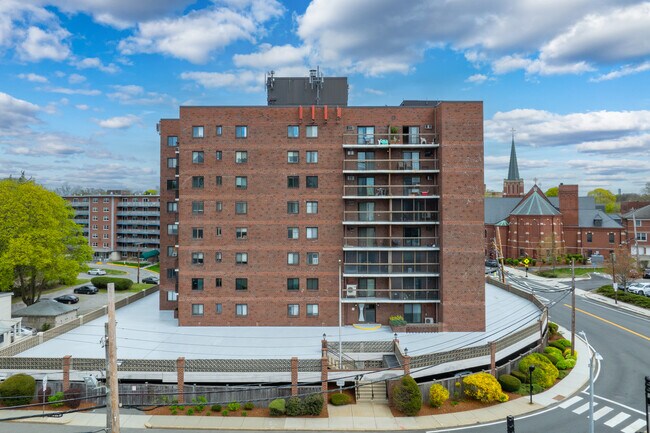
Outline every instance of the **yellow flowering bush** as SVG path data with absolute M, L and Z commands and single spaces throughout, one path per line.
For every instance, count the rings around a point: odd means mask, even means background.
M 486 403 L 495 401 L 504 402 L 509 400 L 507 394 L 503 393 L 501 386 L 495 377 L 487 373 L 475 373 L 464 378 L 463 382 L 465 386 L 465 394 L 469 397 Z
M 449 397 L 449 391 L 445 387 L 440 384 L 434 384 L 430 387 L 429 394 L 429 399 L 431 406 L 437 408 L 441 406 Z

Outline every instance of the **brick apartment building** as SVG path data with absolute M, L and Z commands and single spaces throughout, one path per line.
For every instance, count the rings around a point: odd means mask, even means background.
M 424 328 L 448 331 L 479 331 L 484 329 L 483 226 L 483 111 L 481 102 L 405 101 L 399 106 L 347 107 L 347 78 L 323 78 L 316 73 L 307 78 L 268 78 L 268 106 L 181 106 L 178 119 L 162 119 L 159 125 L 161 144 L 161 309 L 176 310 L 179 325 L 230 326 L 332 326 L 338 324 L 338 308 L 341 301 L 343 324 L 388 323 L 390 315 L 401 315 Z
M 107 191 L 107 194 L 64 196 L 75 212 L 74 221 L 82 226 L 83 232 L 94 252 L 94 260 L 106 260 L 135 259 L 139 253 L 141 258 L 148 259 L 156 257 L 160 246 L 160 196 L 132 194 L 126 191 Z

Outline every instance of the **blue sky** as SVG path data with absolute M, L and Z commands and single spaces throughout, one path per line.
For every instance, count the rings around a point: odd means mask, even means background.
M 0 177 L 25 173 L 51 188 L 68 186 L 142 190 L 158 187 L 158 136 L 154 127 L 160 118 L 178 117 L 178 105 L 265 105 L 264 74 L 271 69 L 281 76 L 306 76 L 308 69 L 320 65 L 326 76 L 349 76 L 351 105 L 398 105 L 404 99 L 483 100 L 485 117 L 485 182 L 489 189 L 500 190 L 507 171 L 511 129 L 515 129 L 520 173 L 530 188 L 535 177 L 543 189 L 562 183 L 579 183 L 582 195 L 597 187 L 639 193 L 650 176 L 650 2 L 627 0 L 484 0 L 411 1 L 377 0 L 325 0 L 299 1 L 249 0 L 1 0 L 0 15 Z

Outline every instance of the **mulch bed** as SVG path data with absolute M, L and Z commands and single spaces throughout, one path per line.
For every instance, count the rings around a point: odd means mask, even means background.
M 416 416 L 440 415 L 445 414 L 461 412 L 484 408 L 497 405 L 502 403 L 497 402 L 489 403 L 483 403 L 477 400 L 457 400 L 453 401 L 449 399 L 439 408 L 434 408 L 427 404 L 423 404 L 422 407 Z M 391 406 L 390 408 L 394 417 L 402 417 L 406 416 Z M 523 397 L 522 395 L 515 393 L 506 393 L 509 397 L 509 401 L 512 400 Z

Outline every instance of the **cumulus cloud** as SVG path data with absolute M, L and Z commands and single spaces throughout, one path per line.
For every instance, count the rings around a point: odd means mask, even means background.
M 117 101 L 122 104 L 127 105 L 157 105 L 161 104 L 172 105 L 178 105 L 176 99 L 166 94 L 145 91 L 143 87 L 136 85 L 115 85 L 111 87 L 116 91 L 107 94 L 109 99 Z
M 474 74 L 467 78 L 465 81 L 469 83 L 480 84 L 484 82 L 489 79 L 489 77 L 483 74 Z
M 284 8 L 275 0 L 268 0 L 263 12 L 253 11 L 253 6 L 259 6 L 261 2 L 247 2 L 249 7 L 244 10 L 233 10 L 221 7 L 210 8 L 191 12 L 181 17 L 175 18 L 166 18 L 139 23 L 137 33 L 119 42 L 119 48 L 122 53 L 128 55 L 139 53 L 159 53 L 186 60 L 195 63 L 204 63 L 209 60 L 212 53 L 236 41 L 244 40 L 254 42 L 256 36 L 262 33 L 264 23 L 270 19 L 282 14 Z
M 576 145 L 576 151 L 588 153 L 624 153 L 628 154 L 637 151 L 650 153 L 650 133 L 621 137 L 610 140 L 583 142 Z
M 97 120 L 97 122 L 102 128 L 113 129 L 126 129 L 140 122 L 140 117 L 133 115 L 127 115 L 125 116 L 118 116 L 102 120 Z
M 89 109 L 90 107 L 89 105 L 85 104 L 78 104 L 74 107 L 80 110 L 85 111 Z
M 24 100 L 16 98 L 6 93 L 0 92 L 0 133 L 9 134 L 17 133 L 23 131 L 25 127 L 39 122 L 37 114 L 40 110 L 39 106 Z
M 44 76 L 33 73 L 28 73 L 26 74 L 22 73 L 17 76 L 21 79 L 23 79 L 31 82 L 46 83 L 48 82 L 48 79 Z
M 247 91 L 251 92 L 263 90 L 263 77 L 258 73 L 245 70 L 225 73 L 213 72 L 184 72 L 179 76 L 185 80 L 191 80 L 206 88 L 212 88 L 233 87 L 242 88 Z
M 78 94 L 88 96 L 96 96 L 101 94 L 101 91 L 94 89 L 73 89 L 62 87 L 46 87 L 45 90 L 49 92 L 56 93 L 71 95 Z
M 71 34 L 62 28 L 47 31 L 33 25 L 27 29 L 25 38 L 19 45 L 18 52 L 21 59 L 27 61 L 39 61 L 45 59 L 57 61 L 65 60 L 70 54 L 70 50 L 64 41 Z
M 79 74 L 72 73 L 68 78 L 68 82 L 72 84 L 77 84 L 85 81 L 86 79 L 86 77 Z
M 304 67 L 306 58 L 309 50 L 305 47 L 296 47 L 291 45 L 275 46 L 268 44 L 260 44 L 258 52 L 250 54 L 237 54 L 233 56 L 233 62 L 237 67 L 244 68 L 252 68 L 264 70 L 278 69 L 282 67 L 300 65 Z
M 379 90 L 370 88 L 366 88 L 363 90 L 367 93 L 375 95 L 384 95 L 385 93 L 386 92 Z
M 643 72 L 650 70 L 650 61 L 646 61 L 638 65 L 626 65 L 617 70 L 589 79 L 593 82 L 597 82 L 606 81 L 619 78 L 626 76 L 635 74 Z
M 87 69 L 92 68 L 100 70 L 107 73 L 117 73 L 121 69 L 113 63 L 106 65 L 97 57 L 93 57 L 91 58 L 84 58 L 80 60 L 73 62 L 76 67 L 80 69 Z

